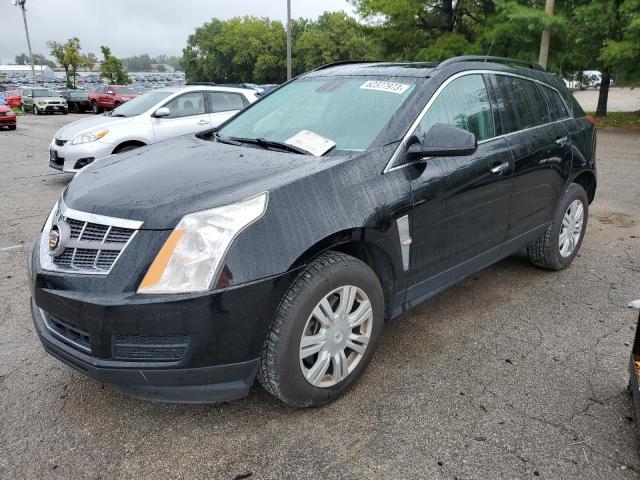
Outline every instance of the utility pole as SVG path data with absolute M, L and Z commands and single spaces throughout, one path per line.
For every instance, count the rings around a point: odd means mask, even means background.
M 26 10 L 25 6 L 26 0 L 13 0 L 13 5 L 21 8 L 25 30 L 28 48 L 30 62 L 34 86 L 37 86 L 37 81 L 36 77 L 34 64 L 33 57 L 30 40 L 28 28 L 26 16 Z
M 287 0 L 287 80 L 291 80 L 292 76 L 292 44 L 291 21 L 291 0 Z
M 539 59 L 539 63 L 543 68 L 547 69 L 550 40 L 550 32 L 548 29 L 544 29 L 542 33 L 540 48 Z M 553 16 L 554 4 L 554 0 L 546 0 L 545 7 L 545 13 L 549 16 Z

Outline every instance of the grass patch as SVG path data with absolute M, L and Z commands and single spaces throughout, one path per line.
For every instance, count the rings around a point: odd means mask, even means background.
M 593 112 L 589 112 L 589 114 L 593 115 L 596 120 L 597 127 L 602 128 L 623 128 L 636 129 L 640 130 L 640 111 L 636 112 L 610 112 L 606 117 L 596 117 Z
M 17 107 L 12 107 L 12 110 L 16 116 L 22 116 L 23 114 L 23 110 Z

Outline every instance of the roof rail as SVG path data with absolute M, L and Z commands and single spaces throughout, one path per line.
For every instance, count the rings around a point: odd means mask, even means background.
M 243 83 L 224 83 L 208 82 L 205 81 L 201 82 L 190 82 L 186 83 L 186 86 L 214 86 L 223 87 L 242 88 L 247 89 L 256 90 L 256 88 L 250 85 Z
M 355 64 L 378 63 L 384 63 L 380 61 L 366 60 L 347 60 L 345 61 L 340 61 L 334 62 L 320 66 L 311 71 L 316 71 L 336 66 L 342 65 Z
M 469 62 L 490 62 L 495 63 L 516 64 L 525 65 L 535 70 L 544 71 L 546 70 L 537 63 L 523 60 L 506 57 L 474 55 L 470 55 L 468 56 L 459 56 L 448 59 L 440 63 L 437 68 L 442 68 L 456 63 Z

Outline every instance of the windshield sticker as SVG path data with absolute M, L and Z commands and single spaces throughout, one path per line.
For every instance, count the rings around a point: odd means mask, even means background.
M 401 94 L 411 87 L 410 85 L 383 81 L 379 81 L 369 80 L 363 84 L 360 88 L 363 89 L 380 91 Z
M 302 149 L 309 152 L 315 156 L 321 156 L 335 147 L 336 143 L 329 139 L 308 130 L 302 130 L 287 140 L 285 143 Z

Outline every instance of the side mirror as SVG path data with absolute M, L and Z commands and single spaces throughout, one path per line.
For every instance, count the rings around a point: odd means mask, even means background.
M 462 129 L 448 125 L 438 123 L 433 125 L 429 130 L 421 142 L 417 141 L 409 145 L 406 152 L 407 158 L 411 160 L 421 159 L 425 157 L 460 156 L 471 155 L 477 150 L 477 142 L 474 134 Z
M 108 90 L 107 93 L 109 95 L 114 95 L 114 91 L 112 90 Z
M 154 114 L 154 117 L 159 118 L 161 118 L 169 116 L 170 114 L 171 113 L 169 108 L 167 107 L 161 107 L 157 109 Z

